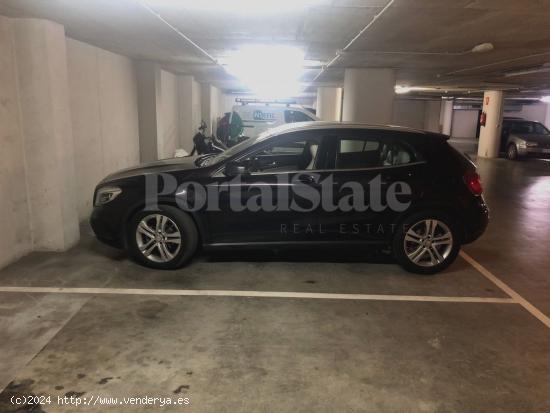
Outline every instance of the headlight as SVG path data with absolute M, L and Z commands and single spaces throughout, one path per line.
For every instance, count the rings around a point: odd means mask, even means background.
M 110 202 L 116 198 L 116 197 L 122 193 L 122 190 L 118 187 L 103 187 L 98 190 L 96 194 L 95 203 L 94 201 L 94 206 L 99 206 L 104 205 Z

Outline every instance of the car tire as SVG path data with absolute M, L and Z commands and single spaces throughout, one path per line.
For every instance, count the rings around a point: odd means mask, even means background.
M 460 249 L 460 240 L 454 223 L 447 215 L 437 212 L 415 213 L 408 217 L 398 226 L 393 239 L 392 251 L 397 262 L 407 271 L 419 274 L 433 274 L 443 271 L 455 261 Z
M 130 255 L 138 262 L 149 267 L 159 269 L 177 269 L 185 265 L 193 256 L 197 249 L 199 238 L 197 228 L 193 220 L 189 215 L 175 207 L 160 204 L 158 211 L 141 211 L 134 215 L 130 221 L 127 231 L 127 244 Z
M 515 161 L 519 159 L 519 156 L 518 152 L 517 147 L 515 144 L 511 144 L 507 146 L 506 156 L 508 160 Z

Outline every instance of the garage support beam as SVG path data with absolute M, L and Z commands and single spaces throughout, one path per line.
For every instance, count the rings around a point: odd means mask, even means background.
M 334 87 L 317 87 L 317 116 L 324 121 L 341 121 L 342 103 L 342 88 Z
M 395 92 L 395 71 L 392 69 L 364 69 L 350 68 L 345 70 L 344 86 L 343 113 L 342 120 L 374 124 L 388 124 L 392 122 L 394 96 Z
M 499 154 L 501 133 L 502 129 L 503 107 L 503 91 L 486 91 L 483 100 L 483 111 L 486 116 L 486 121 L 485 126 L 481 126 L 478 151 L 478 156 L 488 158 L 496 158 Z

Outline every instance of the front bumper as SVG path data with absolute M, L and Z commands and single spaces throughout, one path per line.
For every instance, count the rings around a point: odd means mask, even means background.
M 524 147 L 518 146 L 518 154 L 521 156 L 526 157 L 549 158 L 550 158 L 550 148 L 532 147 Z
M 110 214 L 101 207 L 95 207 L 90 218 L 90 224 L 98 240 L 106 244 L 116 248 L 123 249 L 124 247 L 123 237 L 117 226 L 113 224 Z

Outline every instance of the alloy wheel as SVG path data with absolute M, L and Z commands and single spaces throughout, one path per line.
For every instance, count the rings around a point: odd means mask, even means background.
M 415 264 L 424 267 L 432 267 L 443 263 L 451 253 L 453 246 L 453 237 L 450 228 L 444 223 L 435 219 L 426 219 L 415 224 L 405 233 L 404 244 L 405 253 L 410 261 Z
M 159 214 L 151 214 L 143 218 L 139 223 L 136 229 L 136 238 L 138 249 L 144 257 L 151 261 L 158 263 L 165 263 L 174 259 L 178 254 L 182 246 L 182 238 L 180 230 L 174 221 L 165 215 Z

